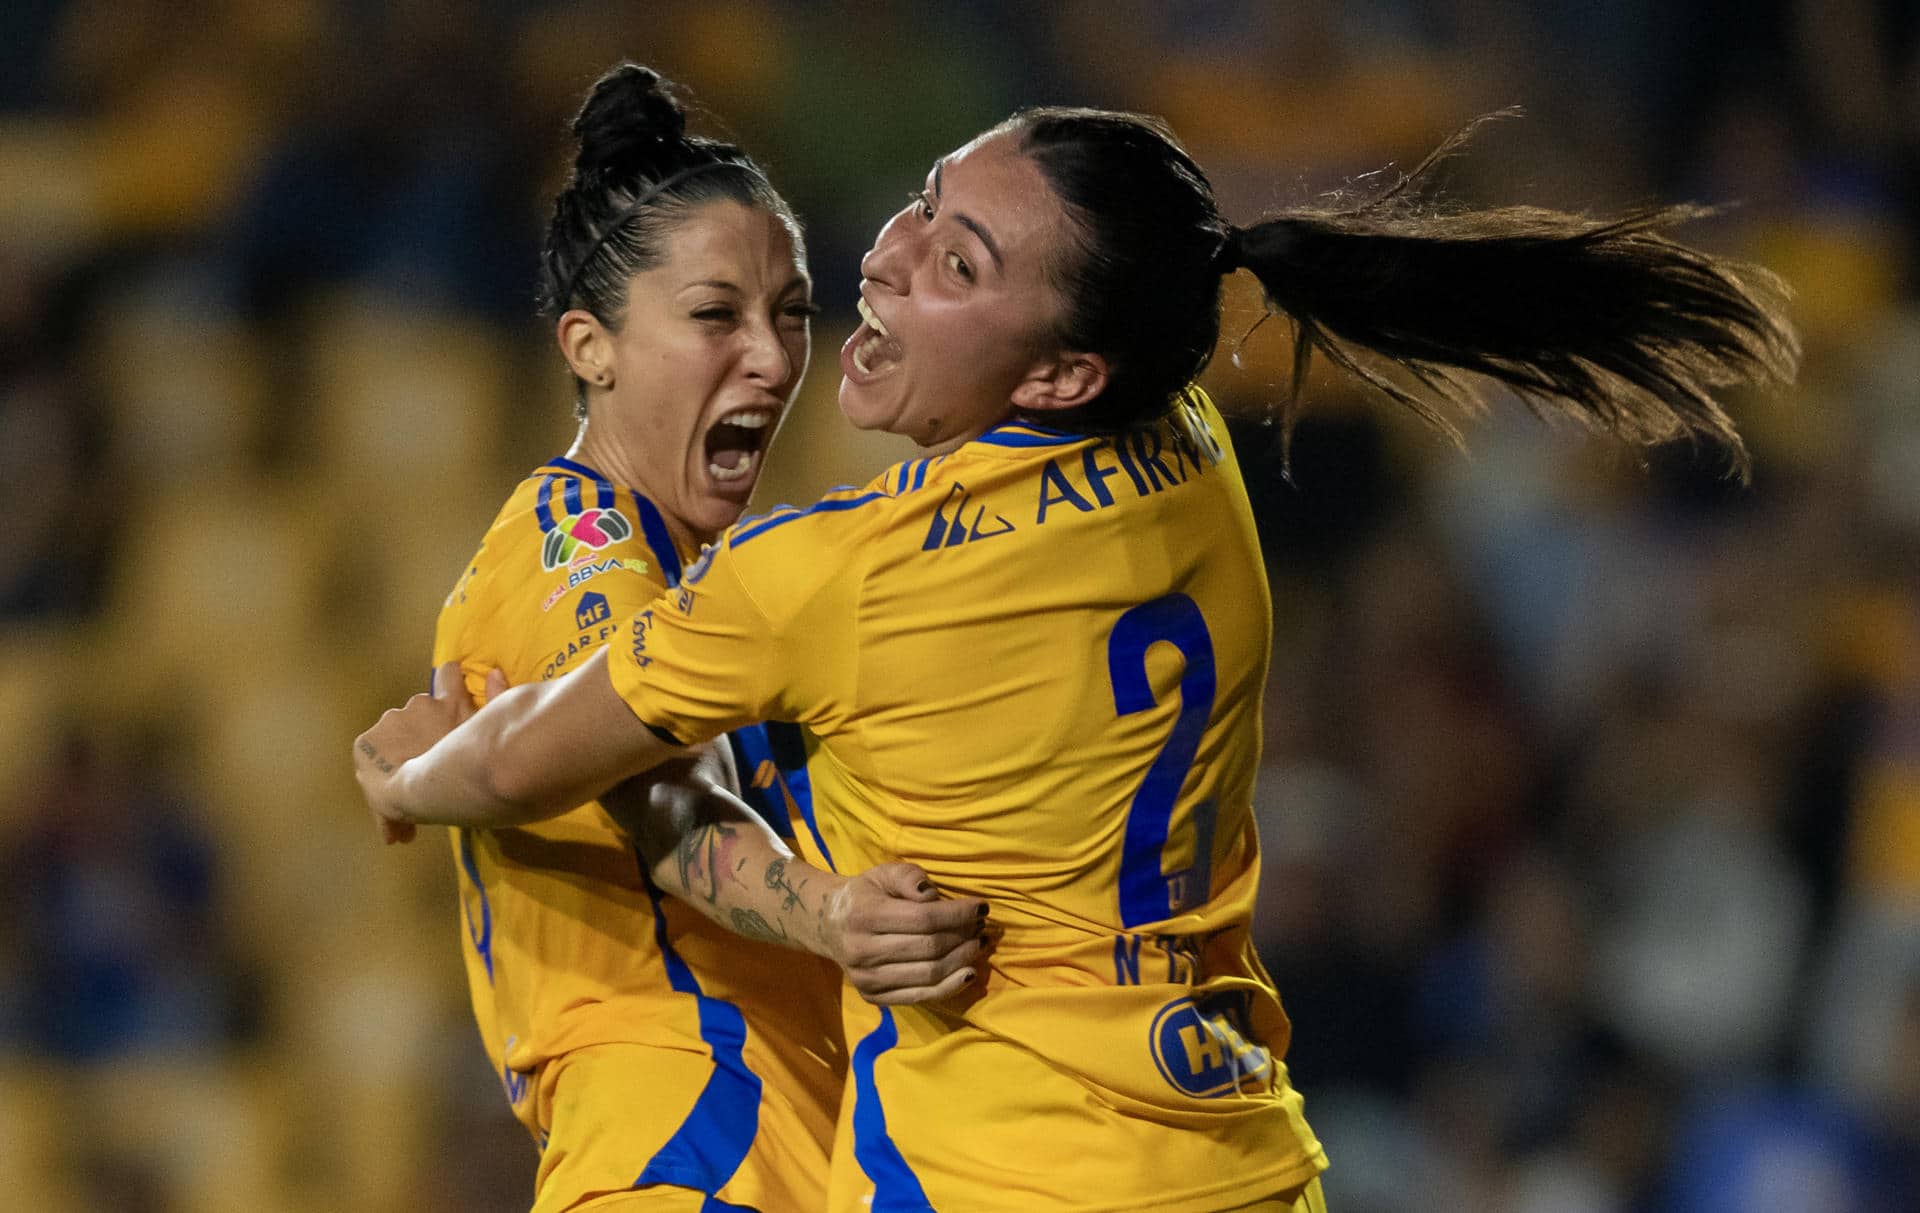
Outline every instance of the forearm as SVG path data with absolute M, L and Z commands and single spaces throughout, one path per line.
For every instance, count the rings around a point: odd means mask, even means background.
M 381 756 L 372 730 L 358 742 L 365 762 L 390 774 L 377 795 L 377 811 L 395 822 L 497 828 L 551 817 L 592 799 L 621 780 L 671 757 L 676 752 L 646 730 L 613 692 L 600 655 L 595 662 L 563 678 L 507 690 L 413 758 L 390 764 Z
M 617 790 L 611 798 L 644 795 L 648 802 L 616 816 L 639 817 L 635 840 L 656 884 L 723 927 L 742 936 L 838 959 L 833 899 L 848 882 L 842 877 L 813 867 L 797 857 L 765 823 L 734 795 L 706 779 L 695 776 L 656 781 L 637 795 Z
M 499 698 L 486 712 L 477 713 L 422 754 L 393 766 L 384 809 L 392 819 L 412 824 L 435 824 L 462 827 L 504 827 L 539 820 L 561 810 L 502 783 L 497 777 L 516 717 L 523 716 L 537 704 L 539 687 L 526 687 Z M 380 760 L 363 739 L 362 748 L 376 764 Z

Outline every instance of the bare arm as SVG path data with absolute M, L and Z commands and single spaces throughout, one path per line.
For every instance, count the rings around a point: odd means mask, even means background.
M 723 750 L 716 748 L 699 756 L 677 760 L 612 790 L 601 802 L 631 833 L 655 883 L 720 925 L 744 937 L 799 949 L 834 960 L 862 996 L 875 1003 L 910 1003 L 946 997 L 972 981 L 986 905 L 975 898 L 943 899 L 919 867 L 885 863 L 851 878 L 818 869 L 797 858 L 763 820 L 729 790 L 731 771 Z
M 433 695 L 415 695 L 403 708 L 390 710 L 355 742 L 356 775 L 368 803 L 391 841 L 403 839 L 417 823 L 481 828 L 517 825 L 552 817 L 599 796 L 620 781 L 684 753 L 643 726 L 613 689 L 604 649 L 572 673 L 548 682 L 515 687 L 490 700 L 487 711 L 476 715 L 452 662 L 436 670 Z
M 589 800 L 600 799 L 636 839 L 655 883 L 735 933 L 813 952 L 839 962 L 852 985 L 871 1002 L 904 1003 L 943 997 L 971 981 L 986 905 L 976 899 L 943 900 L 917 867 L 885 863 L 851 878 L 813 868 L 794 857 L 774 833 L 727 789 L 731 773 L 719 751 L 689 752 L 657 738 L 638 721 L 611 687 L 603 651 L 569 676 L 509 690 L 498 675 L 490 676 L 487 710 L 477 713 L 453 662 L 436 669 L 432 695 L 416 695 L 355 740 L 356 776 L 386 842 L 410 841 L 417 823 L 489 828 L 522 824 L 557 815 Z

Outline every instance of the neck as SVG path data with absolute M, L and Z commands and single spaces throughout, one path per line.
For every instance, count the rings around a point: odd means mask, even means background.
M 922 444 L 922 457 L 939 456 L 949 454 L 994 428 L 1015 418 L 1011 412 L 982 424 L 978 424 L 958 434 Z M 935 420 L 929 428 L 937 427 L 939 421 Z
M 619 444 L 605 439 L 587 421 L 583 421 L 565 457 L 588 466 L 614 483 L 634 490 L 644 495 L 658 507 L 677 551 L 682 557 L 695 552 L 717 536 L 695 529 L 681 518 L 659 486 L 648 483 L 637 464 L 626 455 Z

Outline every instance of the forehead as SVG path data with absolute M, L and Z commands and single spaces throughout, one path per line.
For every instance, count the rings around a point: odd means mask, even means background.
M 1037 274 L 1065 230 L 1066 213 L 1036 163 L 1019 150 L 1014 133 L 1002 131 L 985 134 L 949 155 L 938 165 L 941 210 L 965 215 L 987 228 L 1006 259 L 1010 273 L 1029 268 Z
M 750 278 L 753 285 L 769 285 L 774 289 L 783 289 L 794 275 L 805 275 L 798 248 L 784 219 L 765 209 L 725 199 L 700 204 L 670 229 L 664 242 L 664 256 L 653 272 L 677 279 L 692 281 L 711 277 Z

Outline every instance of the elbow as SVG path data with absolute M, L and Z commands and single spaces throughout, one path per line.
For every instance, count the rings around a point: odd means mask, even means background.
M 551 803 L 551 791 L 537 766 L 521 757 L 524 747 L 515 747 L 509 735 L 483 765 L 480 773 L 483 793 L 493 806 L 494 825 L 514 825 L 539 820 L 558 811 Z

